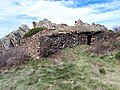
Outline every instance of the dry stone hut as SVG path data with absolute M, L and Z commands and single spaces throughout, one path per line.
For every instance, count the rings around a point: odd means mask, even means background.
M 97 41 L 104 39 L 106 37 L 105 34 L 105 33 L 107 29 L 102 25 L 97 24 L 91 25 L 90 25 L 79 20 L 75 22 L 75 26 L 70 26 L 62 24 L 55 24 L 50 22 L 50 21 L 46 19 L 36 24 L 36 27 L 43 27 L 49 28 L 36 34 L 32 36 L 25 39 L 21 40 L 21 47 L 25 49 L 26 53 L 30 56 L 35 57 L 33 58 L 48 57 L 50 55 L 55 53 L 60 50 L 68 47 L 69 48 L 79 45 L 89 45 Z

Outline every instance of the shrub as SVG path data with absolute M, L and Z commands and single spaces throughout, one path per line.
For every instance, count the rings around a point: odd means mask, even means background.
M 116 61 L 117 60 L 120 60 L 120 50 L 115 56 Z
M 13 48 L 11 49 L 10 49 L 7 51 L 1 54 L 0 55 L 0 69 L 6 67 L 6 68 L 10 68 L 10 67 L 19 65 L 25 62 L 26 59 L 27 61 L 28 57 L 25 53 L 23 49 L 19 48 Z
M 30 37 L 31 36 L 39 32 L 40 31 L 42 31 L 46 29 L 45 27 L 41 27 L 39 28 L 34 28 L 30 30 L 28 30 L 30 31 L 26 33 L 23 37 L 24 38 Z
M 113 32 L 113 30 L 108 30 L 111 32 Z

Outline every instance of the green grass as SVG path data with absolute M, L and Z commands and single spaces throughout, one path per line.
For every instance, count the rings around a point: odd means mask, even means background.
M 0 75 L 0 90 L 120 90 L 120 63 L 116 60 L 115 59 L 115 53 L 108 54 L 104 55 L 98 56 L 93 55 L 86 52 L 85 51 L 90 47 L 88 46 L 76 46 L 78 47 L 67 49 L 69 48 L 67 48 L 61 52 L 59 58 L 56 58 L 61 60 L 59 64 L 55 64 L 52 60 L 46 58 L 39 60 L 30 60 L 27 65 L 24 65 L 22 66 L 5 73 L 1 74 Z

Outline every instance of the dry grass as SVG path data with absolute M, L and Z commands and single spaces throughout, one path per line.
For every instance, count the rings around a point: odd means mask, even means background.
M 120 50 L 120 41 L 114 40 L 107 40 L 105 41 L 95 42 L 92 47 L 92 48 L 89 49 L 90 54 L 91 53 L 98 54 L 103 54 L 111 52 Z

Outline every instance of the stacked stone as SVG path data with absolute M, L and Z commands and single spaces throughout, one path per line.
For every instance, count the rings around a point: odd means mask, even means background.
M 47 33 L 45 33 L 42 31 L 26 39 L 23 39 L 21 42 L 21 47 L 24 48 L 27 54 L 32 57 L 38 59 L 41 57 L 48 57 L 48 56 L 57 52 L 62 49 L 67 48 L 71 48 L 78 45 L 86 45 L 88 40 L 87 41 L 87 36 L 89 33 L 92 34 L 96 32 L 97 31 L 92 31 L 88 32 L 84 31 L 77 31 L 61 32 L 49 34 L 49 32 Z
M 25 51 L 25 52 L 27 55 L 32 57 L 33 58 L 39 59 L 39 54 L 38 49 L 40 48 L 39 45 L 40 47 L 39 36 L 41 33 L 41 32 L 38 33 L 32 36 L 25 39 L 22 39 L 20 43 L 20 47 L 22 47 Z
M 48 35 L 40 36 L 39 40 L 40 44 L 40 49 L 38 50 L 40 54 L 39 53 L 40 57 L 48 57 L 48 56 L 57 52 L 62 49 L 66 48 L 70 48 L 74 47 L 78 45 L 87 45 L 87 40 L 88 42 L 87 37 L 87 36 L 89 33 L 93 34 L 91 33 L 95 33 L 95 31 L 91 32 L 82 32 L 84 31 L 80 32 L 75 31 L 71 32 L 63 33 L 58 33 L 50 35 Z

